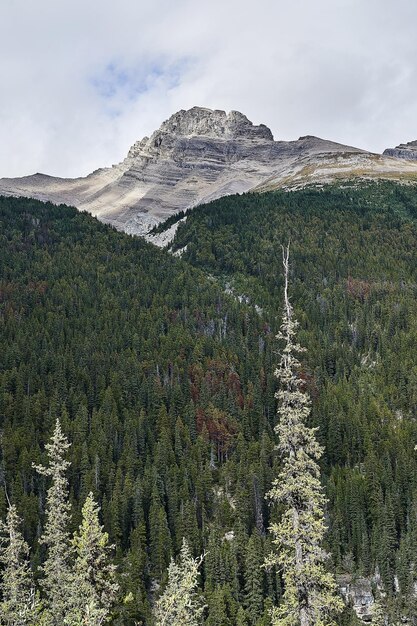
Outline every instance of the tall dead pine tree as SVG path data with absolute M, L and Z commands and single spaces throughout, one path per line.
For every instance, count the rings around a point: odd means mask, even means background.
M 279 383 L 279 389 L 276 395 L 278 402 L 278 422 L 274 429 L 279 439 L 276 448 L 282 458 L 282 467 L 268 495 L 272 502 L 277 504 L 282 512 L 279 522 L 271 524 L 270 531 L 273 537 L 274 551 L 267 560 L 266 566 L 276 566 L 283 574 L 284 592 L 281 604 L 272 609 L 272 626 L 330 626 L 335 624 L 332 616 L 342 609 L 342 600 L 338 597 L 334 577 L 326 570 L 325 563 L 327 556 L 322 546 L 325 531 L 324 508 L 326 501 L 320 481 L 320 470 L 317 462 L 323 452 L 315 437 L 316 428 L 309 428 L 305 422 L 311 411 L 311 402 L 297 373 L 301 365 L 296 355 L 306 350 L 297 343 L 296 334 L 298 324 L 293 315 L 293 309 L 288 294 L 289 266 L 289 247 L 283 251 L 283 259 L 285 283 L 284 294 L 284 308 L 281 329 L 276 338 L 284 342 L 280 363 L 275 373 Z

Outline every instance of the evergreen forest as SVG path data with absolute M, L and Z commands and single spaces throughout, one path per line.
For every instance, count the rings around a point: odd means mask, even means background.
M 108 615 L 111 624 L 159 626 L 167 591 L 185 563 L 196 576 L 183 593 L 196 600 L 195 619 L 165 622 L 214 626 L 271 626 L 272 607 L 281 605 L 286 583 L 279 566 L 263 567 L 274 546 L 270 529 L 282 516 L 280 505 L 266 497 L 283 468 L 275 430 L 280 381 L 276 374 L 282 347 L 277 337 L 282 322 L 283 296 L 282 247 L 290 243 L 289 289 L 301 346 L 300 388 L 312 401 L 307 421 L 324 451 L 318 462 L 326 500 L 324 549 L 331 555 L 327 567 L 338 579 L 369 579 L 393 624 L 402 618 L 416 624 L 417 542 L 417 189 L 394 183 L 356 183 L 351 185 L 230 196 L 188 211 L 168 249 L 161 250 L 140 238 L 121 233 L 74 208 L 20 198 L 0 198 L 0 520 L 18 519 L 41 614 L 50 592 L 41 584 L 48 572 L 52 550 L 45 539 L 54 511 L 61 511 L 66 545 L 74 547 L 74 571 L 82 571 L 89 528 L 93 527 L 107 582 L 100 581 L 101 594 L 112 600 Z M 60 483 L 69 496 L 66 505 L 52 508 L 51 457 L 61 461 Z M 348 606 L 334 623 L 344 626 L 360 624 Z M 5 624 L 56 624 L 35 617 Z M 93 619 L 72 624 L 105 624 L 104 613 Z M 176 222 L 172 217 L 159 232 Z M 3 573 L 8 569 L 3 550 Z

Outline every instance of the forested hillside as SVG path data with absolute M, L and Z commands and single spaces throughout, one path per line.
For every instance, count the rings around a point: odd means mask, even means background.
M 196 270 L 139 239 L 121 234 L 74 209 L 27 200 L 1 199 L 1 380 L 2 478 L 25 523 L 25 536 L 32 547 L 35 568 L 44 559 L 39 544 L 47 484 L 31 467 L 46 460 L 45 444 L 51 435 L 57 416 L 72 445 L 69 451 L 73 529 L 80 521 L 80 507 L 91 489 L 101 504 L 104 524 L 116 546 L 116 560 L 120 569 L 124 598 L 131 592 L 130 601 L 123 605 L 123 623 L 129 623 L 127 613 L 134 619 L 149 619 L 148 592 L 165 576 L 170 557 L 179 550 L 184 535 L 197 555 L 210 544 L 210 554 L 205 561 L 204 574 L 209 605 L 213 600 L 218 617 L 212 616 L 210 624 L 223 623 L 225 611 L 233 620 L 245 593 L 245 570 L 260 580 L 255 614 L 263 612 L 263 591 L 278 595 L 276 579 L 258 569 L 262 559 L 263 534 L 252 535 L 256 518 L 262 533 L 268 522 L 268 508 L 262 497 L 270 482 L 273 443 L 271 425 L 274 419 L 272 333 L 267 324 L 249 307 L 242 306 Z M 234 528 L 237 538 L 233 543 L 222 538 Z M 6 515 L 6 500 L 1 489 L 1 517 Z
M 313 400 L 312 425 L 319 426 L 318 436 L 325 449 L 321 472 L 330 506 L 327 545 L 333 556 L 331 567 L 340 574 L 371 576 L 380 572 L 388 604 L 412 616 L 417 538 L 417 369 L 415 350 L 417 343 L 417 190 L 388 183 L 363 187 L 231 196 L 191 211 L 179 227 L 171 251 L 182 250 L 182 259 L 106 226 L 75 209 L 22 199 L 0 198 L 0 383 L 1 479 L 24 521 L 24 535 L 31 547 L 32 564 L 37 576 L 46 551 L 39 541 L 45 521 L 46 480 L 31 467 L 46 462 L 45 444 L 50 439 L 57 417 L 72 446 L 68 450 L 72 532 L 81 521 L 81 509 L 90 490 L 101 506 L 103 523 L 114 545 L 120 591 L 114 623 L 151 625 L 151 606 L 166 582 L 167 568 L 186 536 L 194 557 L 206 551 L 201 574 L 207 626 L 269 625 L 268 609 L 282 594 L 280 575 L 260 568 L 271 547 L 268 526 L 279 513 L 264 499 L 281 464 L 274 451 L 276 414 L 274 370 L 279 360 L 278 331 L 282 306 L 281 245 L 291 241 L 291 297 L 300 325 L 299 342 L 307 347 L 300 373 Z M 6 517 L 6 496 L 0 491 L 0 518 Z
M 187 221 L 179 226 L 172 250 L 182 252 L 182 258 L 216 277 L 228 290 L 261 308 L 260 317 L 273 323 L 282 296 L 281 245 L 291 240 L 292 267 L 292 299 L 302 327 L 299 340 L 308 348 L 304 363 L 306 384 L 313 398 L 313 422 L 320 427 L 319 436 L 326 449 L 324 469 L 331 521 L 328 540 L 337 569 L 370 575 L 377 567 L 389 595 L 395 588 L 407 596 L 412 589 L 413 574 L 409 565 L 416 561 L 417 503 L 416 499 L 417 387 L 417 365 L 415 355 L 417 340 L 417 192 L 415 188 L 386 183 L 349 187 L 247 195 L 224 198 L 189 213 Z

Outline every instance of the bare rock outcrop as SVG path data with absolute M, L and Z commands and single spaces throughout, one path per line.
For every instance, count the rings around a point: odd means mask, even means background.
M 383 155 L 402 159 L 409 160 L 417 161 L 417 140 L 402 144 L 401 144 L 394 148 L 389 148 L 384 151 Z
M 371 579 L 367 578 L 361 578 L 353 579 L 350 575 L 339 576 L 338 584 L 340 592 L 347 605 L 350 605 L 355 612 L 358 618 L 365 622 L 371 622 L 372 618 L 372 609 L 375 601 L 373 592 Z

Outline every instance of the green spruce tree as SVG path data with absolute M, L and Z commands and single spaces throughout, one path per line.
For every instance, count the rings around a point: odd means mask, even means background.
M 39 607 L 35 591 L 33 578 L 28 559 L 29 548 L 20 531 L 21 522 L 15 506 L 10 504 L 5 522 L 0 522 L 0 563 L 2 571 L 0 581 L 0 592 L 1 596 L 0 607 L 0 624 L 7 626 L 28 626 L 34 624 Z
M 72 604 L 72 573 L 70 564 L 71 550 L 71 544 L 69 531 L 70 517 L 70 506 L 68 502 L 68 482 L 66 476 L 66 472 L 70 464 L 65 458 L 66 453 L 70 445 L 61 428 L 59 420 L 58 419 L 51 440 L 46 446 L 48 454 L 48 466 L 34 466 L 40 474 L 51 479 L 52 483 L 48 490 L 46 500 L 46 518 L 44 530 L 40 541 L 47 547 L 47 555 L 42 568 L 44 575 L 41 585 L 45 595 L 45 602 L 44 623 L 48 626 L 61 626 L 66 623 Z
M 284 291 L 284 309 L 281 329 L 277 337 L 284 342 L 280 364 L 275 373 L 280 385 L 277 394 L 279 419 L 275 429 L 278 439 L 277 450 L 283 458 L 281 469 L 268 495 L 274 504 L 278 505 L 282 512 L 279 522 L 272 523 L 270 527 L 275 549 L 266 562 L 266 566 L 275 566 L 281 570 L 284 584 L 284 591 L 281 604 L 270 612 L 273 626 L 322 626 L 335 624 L 331 616 L 342 609 L 342 600 L 337 596 L 335 579 L 326 569 L 325 564 L 327 556 L 322 546 L 325 531 L 324 508 L 326 502 L 320 480 L 320 470 L 317 462 L 323 452 L 315 437 L 316 429 L 308 427 L 305 422 L 310 413 L 311 399 L 303 390 L 301 381 L 297 374 L 300 364 L 296 355 L 304 350 L 296 341 L 297 322 L 294 318 L 293 309 L 288 296 L 289 246 L 283 253 L 285 286 Z
M 256 529 L 254 531 L 248 542 L 245 561 L 244 582 L 244 602 L 247 616 L 249 616 L 251 624 L 255 624 L 262 614 L 263 610 L 263 581 L 264 573 L 262 569 L 263 548 L 261 539 Z
M 244 608 L 240 604 L 236 617 L 236 626 L 248 626 L 248 622 L 246 614 Z
M 208 617 L 205 623 L 205 626 L 234 626 L 237 620 L 237 604 L 232 595 L 228 585 L 220 585 L 219 583 L 213 591 L 208 594 Z
M 100 524 L 99 519 L 99 508 L 90 491 L 82 510 L 82 522 L 72 541 L 72 545 L 75 553 L 74 574 L 72 623 L 92 626 L 99 626 L 108 620 L 111 610 L 117 596 L 118 586 L 115 580 L 116 570 L 115 566 L 110 563 L 110 552 L 111 548 L 108 544 L 108 535 Z
M 184 538 L 177 564 L 172 558 L 168 571 L 168 581 L 166 589 L 156 603 L 155 608 L 155 618 L 156 626 L 200 626 L 203 622 L 203 618 L 204 606 L 197 592 L 199 568 L 203 560 L 203 555 L 196 559 L 193 558 L 187 543 Z

